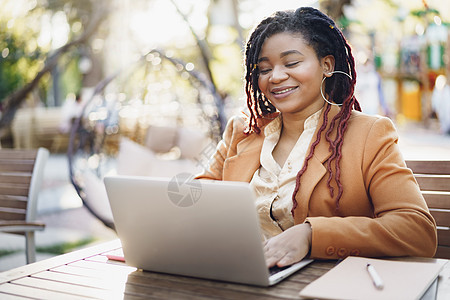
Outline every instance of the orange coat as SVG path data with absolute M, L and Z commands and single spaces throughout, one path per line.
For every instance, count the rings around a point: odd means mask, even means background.
M 296 196 L 298 205 L 294 212 L 295 225 L 308 221 L 312 228 L 311 258 L 334 259 L 354 255 L 371 257 L 390 256 L 433 256 L 436 250 L 437 242 L 436 226 L 411 170 L 406 167 L 404 160 L 397 144 L 398 136 L 393 124 L 388 118 L 370 116 L 354 111 L 350 117 L 342 146 L 341 179 L 343 190 L 339 211 L 336 211 L 335 198 L 331 197 L 327 184 L 326 160 L 329 155 L 328 144 L 324 137 L 326 130 L 322 133 L 322 138 L 308 164 L 308 168 L 302 177 L 299 191 Z M 235 116 L 229 122 L 216 152 L 212 157 L 208 168 L 196 178 L 207 179 L 249 182 L 255 172 L 260 166 L 260 153 L 264 138 L 263 128 L 270 120 L 260 120 L 261 134 L 244 135 L 245 120 Z M 339 108 L 332 107 L 328 117 L 329 121 L 339 112 Z M 332 181 L 335 197 L 338 186 Z M 317 129 L 323 124 L 320 120 Z

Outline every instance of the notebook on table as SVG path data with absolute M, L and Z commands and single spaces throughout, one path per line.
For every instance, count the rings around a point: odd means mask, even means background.
M 425 261 L 419 258 L 403 258 L 403 260 L 389 259 L 380 259 L 349 256 L 332 269 L 311 283 L 302 290 L 299 295 L 305 299 L 363 299 L 367 300 L 400 299 L 413 299 L 430 300 L 436 298 L 437 280 L 438 275 L 446 261 L 440 259 L 436 259 Z M 377 288 L 374 284 L 373 279 L 367 269 L 367 264 L 370 264 L 376 271 L 377 275 L 382 283 L 382 288 Z
M 121 241 L 125 258 L 127 264 L 144 270 L 264 286 L 273 285 L 312 262 L 312 259 L 305 259 L 270 276 L 265 262 L 258 218 L 256 213 L 254 196 L 248 183 L 199 180 L 194 180 L 190 174 L 180 174 L 172 178 L 159 178 L 128 176 L 116 176 L 106 177 L 104 181 L 111 207 L 118 236 Z

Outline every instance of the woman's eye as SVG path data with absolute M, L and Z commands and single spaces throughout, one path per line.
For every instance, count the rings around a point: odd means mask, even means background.
M 269 73 L 271 70 L 272 69 L 260 69 L 259 73 L 264 75 Z
M 294 61 L 296 62 L 287 63 L 286 66 L 289 67 L 293 67 L 297 65 L 298 63 L 299 65 L 299 61 Z

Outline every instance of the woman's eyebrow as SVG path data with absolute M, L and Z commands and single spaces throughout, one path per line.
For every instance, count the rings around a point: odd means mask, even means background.
M 269 59 L 266 57 L 260 57 L 257 62 L 259 63 L 264 61 L 268 61 Z
M 296 54 L 303 55 L 300 51 L 296 50 L 289 50 L 285 51 L 280 54 L 280 58 L 284 57 L 291 54 Z
M 300 51 L 296 50 L 289 50 L 285 51 L 280 54 L 280 58 L 282 58 L 291 54 L 296 54 L 303 55 Z M 266 57 L 262 57 L 258 59 L 258 63 L 265 61 L 266 61 L 270 60 Z

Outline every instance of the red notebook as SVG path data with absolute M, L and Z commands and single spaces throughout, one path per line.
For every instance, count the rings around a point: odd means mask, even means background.
M 122 249 L 116 249 L 118 250 L 111 251 L 105 254 L 108 259 L 108 260 L 112 260 L 116 261 L 125 262 L 124 254 L 123 253 Z

